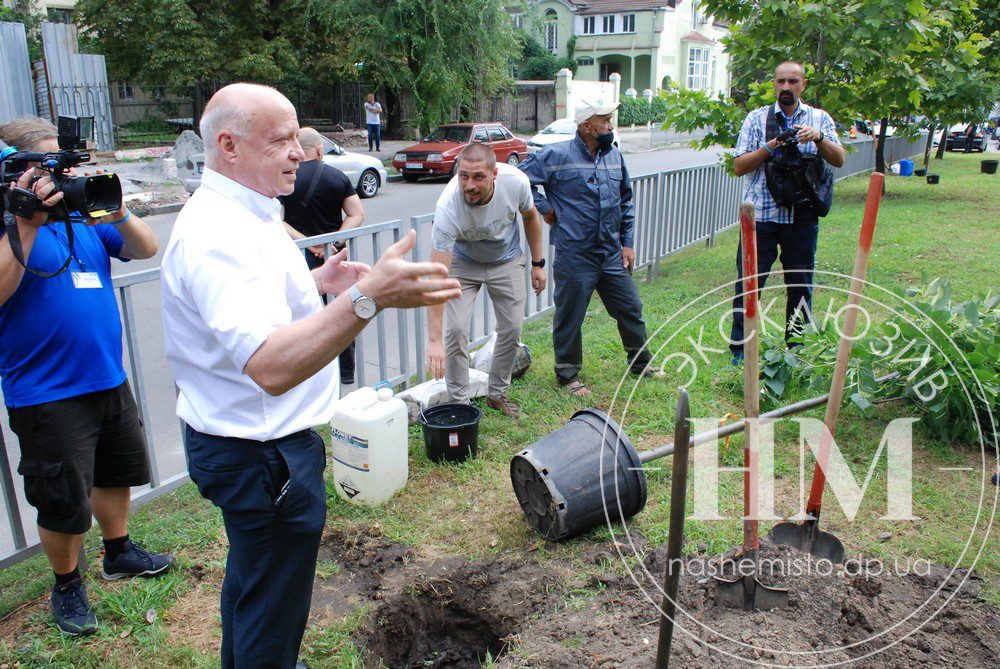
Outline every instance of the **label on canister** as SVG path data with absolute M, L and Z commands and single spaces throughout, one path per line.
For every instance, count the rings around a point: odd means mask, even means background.
M 459 446 L 459 438 L 458 433 L 449 433 L 449 447 L 454 448 Z
M 331 429 L 331 436 L 332 451 L 334 460 L 346 466 L 365 472 L 369 471 L 369 445 L 368 440 L 351 435 L 336 429 Z

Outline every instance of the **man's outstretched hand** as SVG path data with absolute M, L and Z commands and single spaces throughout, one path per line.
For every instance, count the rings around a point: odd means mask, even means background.
M 448 278 L 449 270 L 444 264 L 432 262 L 408 262 L 402 258 L 413 249 L 417 234 L 412 230 L 408 235 L 387 249 L 369 272 L 357 282 L 359 290 L 374 301 L 379 308 L 407 308 L 440 304 L 461 296 L 461 287 L 458 279 Z
M 348 252 L 346 248 L 327 259 L 322 266 L 312 271 L 313 276 L 320 293 L 326 293 L 337 295 L 347 291 L 350 287 L 366 276 L 372 271 L 371 267 L 364 263 L 347 261 Z

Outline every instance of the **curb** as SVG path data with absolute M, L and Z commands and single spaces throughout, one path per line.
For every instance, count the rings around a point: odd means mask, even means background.
M 174 203 L 150 207 L 148 216 L 150 216 L 174 213 L 179 212 L 183 207 L 185 203 Z

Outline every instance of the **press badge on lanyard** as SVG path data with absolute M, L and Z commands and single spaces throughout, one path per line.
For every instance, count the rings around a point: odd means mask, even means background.
M 75 288 L 80 289 L 98 289 L 102 287 L 102 283 L 99 274 L 95 272 L 73 271 L 72 276 Z

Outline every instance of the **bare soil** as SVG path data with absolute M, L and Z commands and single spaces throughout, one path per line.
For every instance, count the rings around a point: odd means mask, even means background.
M 580 566 L 540 560 L 531 550 L 470 563 L 462 559 L 425 557 L 370 532 L 349 536 L 331 534 L 325 539 L 320 558 L 338 563 L 343 569 L 327 579 L 319 579 L 317 589 L 341 593 L 313 603 L 327 614 L 345 614 L 358 604 L 370 604 L 370 613 L 354 639 L 364 649 L 369 667 L 480 667 L 488 658 L 501 667 L 651 667 L 655 656 L 660 613 L 645 592 L 660 602 L 658 590 L 665 567 L 662 551 L 649 552 L 633 577 L 599 572 L 617 552 L 607 543 L 586 548 L 584 558 L 596 576 L 579 578 Z M 978 575 L 934 566 L 925 574 L 879 574 L 874 562 L 865 576 L 858 565 L 808 575 L 766 574 L 760 580 L 791 591 L 787 609 L 756 613 L 716 605 L 714 580 L 701 576 L 683 576 L 670 666 L 708 669 L 728 665 L 812 666 L 850 663 L 856 667 L 996 667 L 1000 662 L 1000 612 L 980 600 Z M 803 553 L 763 542 L 761 560 L 805 561 Z M 899 622 L 897 629 L 873 638 Z M 950 598 L 939 614 L 927 619 Z

